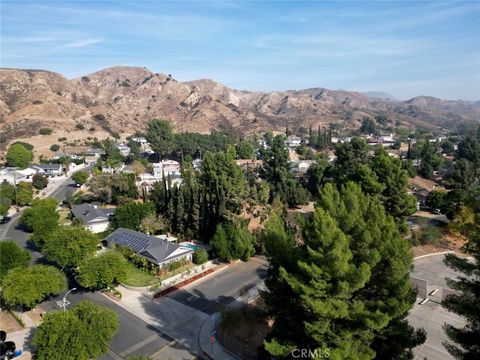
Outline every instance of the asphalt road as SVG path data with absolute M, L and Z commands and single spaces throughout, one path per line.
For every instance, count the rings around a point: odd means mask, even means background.
M 22 211 L 12 216 L 12 219 L 6 224 L 2 225 L 3 228 L 0 229 L 0 240 L 8 239 L 13 240 L 21 247 L 28 249 L 31 253 L 32 257 L 32 263 L 38 263 L 43 261 L 43 256 L 31 241 L 29 241 L 31 234 L 25 231 L 23 227 L 19 224 L 19 220 L 22 214 Z M 49 197 L 57 199 L 60 203 L 65 199 L 68 192 L 76 190 L 75 183 L 68 177 Z
M 236 298 L 252 288 L 265 279 L 267 272 L 267 264 L 266 260 L 260 257 L 254 257 L 250 262 L 239 262 L 218 273 L 196 282 L 172 293 L 166 296 L 172 299 L 183 304 L 210 315 L 220 310 L 222 306 L 230 303 L 236 299 Z
M 118 315 L 120 325 L 118 332 L 112 341 L 108 353 L 98 359 L 104 360 L 121 359 L 136 355 L 151 356 L 167 345 L 175 341 L 167 335 L 163 334 L 134 315 L 97 292 L 71 292 L 66 299 L 72 303 L 67 305 L 67 309 L 84 300 L 88 300 L 100 305 L 107 307 L 115 311 Z M 47 311 L 58 310 L 62 309 L 55 303 L 63 298 L 63 294 L 40 305 Z

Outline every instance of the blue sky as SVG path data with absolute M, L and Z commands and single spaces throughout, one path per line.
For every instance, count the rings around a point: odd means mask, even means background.
M 107 67 L 117 65 L 145 66 L 155 72 L 171 73 L 179 81 L 210 78 L 237 89 L 270 91 L 318 87 L 363 91 L 386 91 L 402 100 L 423 94 L 448 99 L 480 100 L 480 2 L 394 1 L 331 1 L 193 1 L 45 1 L 1 0 L 1 67 L 48 69 L 74 78 Z

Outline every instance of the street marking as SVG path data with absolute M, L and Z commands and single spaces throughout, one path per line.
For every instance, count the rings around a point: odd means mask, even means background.
M 152 342 L 157 339 L 162 338 L 157 334 L 155 334 L 134 345 L 120 353 L 119 354 L 122 358 L 139 349 Z M 164 346 L 164 347 L 167 346 L 168 344 Z M 162 350 L 163 348 L 163 347 L 161 348 Z

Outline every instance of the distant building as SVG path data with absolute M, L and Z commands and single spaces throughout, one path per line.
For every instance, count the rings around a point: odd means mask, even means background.
M 109 247 L 119 246 L 127 248 L 134 252 L 139 256 L 144 258 L 161 268 L 170 263 L 175 261 L 184 260 L 191 261 L 194 250 L 180 246 L 169 241 L 128 229 L 122 228 L 118 228 L 104 239 Z
M 163 177 L 161 173 L 157 174 L 143 173 L 138 176 L 137 187 L 146 187 L 148 191 L 152 187 L 154 183 L 163 181 Z M 169 177 L 171 186 L 178 186 L 182 183 L 182 179 L 181 176 L 177 175 L 170 175 Z M 166 175 L 164 180 L 168 181 L 168 176 Z
M 84 204 L 73 206 L 71 210 L 73 216 L 83 224 L 86 228 L 95 233 L 106 231 L 109 225 L 110 218 L 114 213 L 116 209 L 114 208 L 100 208 L 96 205 L 88 204 L 84 203 Z
M 144 138 L 146 137 L 132 137 L 131 140 L 138 143 L 142 145 L 144 145 L 148 144 L 148 141 Z
M 124 163 L 120 163 L 120 164 L 113 166 L 102 166 L 102 173 L 113 174 L 114 174 L 122 172 L 125 167 L 125 165 Z
M 153 171 L 154 175 L 158 176 L 162 176 L 163 173 L 166 176 L 170 175 L 179 176 L 181 173 L 181 167 L 179 162 L 172 160 L 164 160 L 159 163 L 156 163 L 152 164 L 153 168 Z
M 123 156 L 127 156 L 129 155 L 131 150 L 130 149 L 127 145 L 122 143 L 123 144 L 118 144 L 117 147 L 119 150 L 121 155 Z
M 297 136 L 289 136 L 286 141 L 287 146 L 290 148 L 296 148 L 301 145 L 301 138 Z

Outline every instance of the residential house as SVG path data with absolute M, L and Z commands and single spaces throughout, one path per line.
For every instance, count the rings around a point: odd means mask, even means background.
M 148 144 L 148 141 L 144 138 L 146 137 L 132 137 L 131 140 L 140 144 L 140 145 L 144 145 Z
M 73 216 L 81 222 L 86 228 L 95 233 L 106 231 L 109 225 L 110 218 L 115 212 L 116 208 L 101 208 L 95 205 L 85 203 L 79 205 L 73 206 L 71 210 Z
M 152 174 L 148 173 L 143 173 L 138 176 L 138 180 L 139 179 L 136 183 L 137 187 L 143 187 L 147 189 L 148 191 L 152 187 L 154 183 L 163 181 L 163 177 L 161 173 Z M 182 183 L 182 179 L 181 176 L 177 175 L 170 175 L 169 177 L 171 186 L 178 186 Z M 168 179 L 168 177 L 166 174 L 165 178 Z
M 102 173 L 114 174 L 122 172 L 125 167 L 125 163 L 121 163 L 113 166 L 103 166 L 102 169 Z
M 184 260 L 191 261 L 192 259 L 193 250 L 189 248 L 181 246 L 169 241 L 128 229 L 122 228 L 118 228 L 104 239 L 108 246 L 111 247 L 119 246 L 127 248 L 134 252 L 139 256 L 144 258 L 161 268 L 170 263 L 175 261 Z
M 163 173 L 165 176 L 171 175 L 169 176 L 179 176 L 181 173 L 181 167 L 179 162 L 172 160 L 164 160 L 159 163 L 155 163 L 151 165 L 153 166 L 153 171 L 154 175 L 161 176 L 162 176 Z
M 130 153 L 131 149 L 126 144 L 120 143 L 122 144 L 118 144 L 117 147 L 118 148 L 121 155 L 124 156 L 128 156 Z
M 62 164 L 54 163 L 50 164 L 35 164 L 30 166 L 30 168 L 36 170 L 36 172 L 41 174 L 45 176 L 51 176 L 51 177 L 55 176 L 59 176 L 63 174 L 63 169 Z
M 297 136 L 289 136 L 286 141 L 287 146 L 290 148 L 296 148 L 301 145 L 301 138 Z

